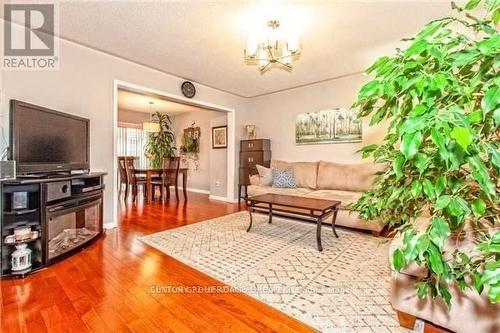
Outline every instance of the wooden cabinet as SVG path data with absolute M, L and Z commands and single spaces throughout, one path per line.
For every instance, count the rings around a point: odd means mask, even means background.
M 257 171 L 256 165 L 261 165 L 266 167 L 270 167 L 271 157 L 270 139 L 256 139 L 254 140 L 240 140 L 240 154 L 239 185 L 239 200 L 241 197 L 241 188 L 249 185 L 249 176 L 259 173 Z M 246 198 L 246 189 L 244 195 Z

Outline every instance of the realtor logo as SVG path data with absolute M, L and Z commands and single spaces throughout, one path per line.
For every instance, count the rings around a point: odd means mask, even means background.
M 56 11 L 55 4 L 51 3 L 47 4 L 24 4 L 4 4 L 4 48 L 2 66 L 3 70 L 31 70 L 35 71 L 46 70 L 54 70 L 58 69 L 58 45 L 55 36 L 57 32 L 56 15 Z

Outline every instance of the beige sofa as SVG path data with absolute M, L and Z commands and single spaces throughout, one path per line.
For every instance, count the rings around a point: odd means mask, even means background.
M 336 221 L 336 225 L 372 231 L 373 234 L 378 235 L 385 225 L 378 221 L 373 221 L 367 222 L 359 217 L 355 212 L 350 213 L 346 206 L 351 203 L 356 202 L 363 192 L 369 189 L 373 186 L 374 177 L 376 172 L 382 170 L 381 167 L 372 163 L 352 164 L 341 164 L 330 162 L 321 161 L 317 162 L 289 162 L 274 160 L 271 163 L 271 167 L 285 170 L 292 166 L 297 188 L 275 188 L 271 186 L 266 186 L 260 185 L 260 180 L 259 176 L 251 176 L 247 192 L 249 196 L 254 196 L 262 194 L 271 193 L 291 195 L 312 198 L 338 200 L 342 202 Z
M 414 327 L 416 318 L 422 319 L 454 332 L 482 332 L 486 333 L 500 332 L 500 304 L 491 304 L 487 298 L 487 290 L 483 291 L 483 295 L 478 295 L 476 291 L 468 290 L 461 292 L 456 285 L 449 289 L 452 296 L 452 304 L 450 309 L 440 298 L 433 301 L 429 298 L 419 299 L 417 295 L 416 281 L 420 278 L 428 277 L 428 271 L 414 263 L 404 268 L 400 273 L 393 272 L 391 280 L 391 305 L 397 312 L 399 321 L 401 326 L 412 329 Z M 461 251 L 470 254 L 475 251 L 476 243 L 473 233 L 467 227 L 464 232 L 452 235 L 445 247 L 446 253 L 452 253 L 457 246 Z M 390 251 L 390 259 L 394 250 L 402 245 L 401 237 L 397 237 L 391 242 Z M 421 218 L 417 220 L 418 228 L 425 228 L 428 223 L 427 218 Z M 499 228 L 490 227 L 487 232 L 492 233 Z

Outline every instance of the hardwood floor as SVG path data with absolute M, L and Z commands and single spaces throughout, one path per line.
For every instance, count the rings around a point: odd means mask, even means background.
M 21 332 L 204 332 L 312 332 L 312 328 L 244 294 L 168 294 L 151 292 L 151 288 L 157 286 L 214 286 L 223 284 L 138 241 L 140 236 L 233 213 L 246 207 L 217 201 L 209 201 L 207 195 L 190 193 L 188 204 L 181 201 L 179 205 L 174 201 L 163 204 L 157 202 L 147 205 L 121 204 L 119 229 L 108 230 L 104 236 L 86 249 L 59 263 L 24 279 L 2 280 L 0 294 L 0 332 L 10 333 Z M 447 332 L 426 322 L 424 331 L 429 333 Z
M 166 294 L 150 292 L 153 286 L 213 286 L 221 283 L 193 269 L 138 241 L 136 237 L 240 211 L 239 205 L 208 200 L 206 195 L 191 193 L 187 205 L 182 200 L 178 206 L 175 200 L 165 204 L 155 203 L 149 205 L 121 204 L 119 228 L 107 231 L 103 237 L 81 252 L 45 270 L 24 279 L 2 280 L 0 299 L 0 332 L 202 332 L 311 332 L 311 328 L 272 308 L 244 294 Z

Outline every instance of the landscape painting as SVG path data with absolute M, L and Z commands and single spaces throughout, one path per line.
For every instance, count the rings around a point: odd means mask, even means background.
M 362 138 L 362 123 L 357 110 L 345 108 L 337 108 L 329 110 L 298 114 L 296 118 L 296 144 L 309 144 L 332 143 L 340 143 L 361 142 Z

